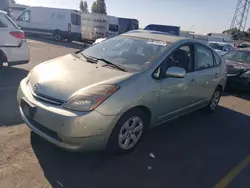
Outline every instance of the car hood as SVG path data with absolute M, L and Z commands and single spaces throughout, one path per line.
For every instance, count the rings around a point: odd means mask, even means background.
M 228 74 L 236 74 L 245 72 L 250 70 L 250 64 L 246 63 L 239 62 L 235 61 L 226 60 L 227 70 L 228 68 Z
M 124 72 L 108 67 L 103 67 L 103 65 L 88 63 L 85 58 L 81 59 L 77 57 L 73 53 L 68 55 L 64 56 L 48 61 L 37 66 L 31 71 L 28 77 L 28 81 L 31 88 L 35 94 L 52 99 L 56 99 L 60 101 L 67 101 L 78 91 L 83 88 L 98 84 L 117 84 L 133 75 L 132 73 Z

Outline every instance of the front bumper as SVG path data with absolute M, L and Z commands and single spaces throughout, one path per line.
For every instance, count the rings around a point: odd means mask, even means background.
M 50 142 L 62 148 L 73 151 L 80 151 L 101 150 L 105 149 L 110 135 L 119 117 L 113 116 L 104 116 L 98 112 L 94 111 L 87 113 L 70 111 L 58 106 L 39 101 L 34 98 L 33 97 L 28 85 L 26 79 L 21 81 L 18 91 L 17 98 L 19 105 L 20 112 L 23 119 L 29 128 L 37 134 L 45 139 Z M 25 116 L 23 109 L 21 107 L 21 102 L 22 98 L 23 98 L 33 104 L 36 108 L 36 112 L 33 118 L 31 119 Z

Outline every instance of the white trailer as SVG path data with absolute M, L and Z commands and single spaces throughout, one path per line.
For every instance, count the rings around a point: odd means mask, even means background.
M 65 9 L 54 8 L 42 7 L 30 7 L 25 10 L 15 21 L 22 29 L 25 33 L 49 36 L 53 36 L 54 40 L 59 41 L 66 39 L 69 41 L 76 40 L 81 40 L 81 17 L 80 12 L 75 10 Z
M 82 39 L 84 40 L 91 41 L 95 41 L 96 39 L 103 38 L 110 38 L 118 35 L 119 33 L 119 25 L 118 18 L 114 17 L 115 16 L 110 16 L 102 14 L 88 13 L 83 13 L 81 14 L 82 30 Z

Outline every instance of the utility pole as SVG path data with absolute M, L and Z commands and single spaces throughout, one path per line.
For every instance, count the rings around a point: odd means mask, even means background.
M 245 31 L 246 23 L 248 16 L 249 8 L 250 4 L 250 0 L 238 0 L 238 1 L 235 11 L 233 19 L 231 23 L 230 29 L 236 28 L 240 30 L 241 31 Z

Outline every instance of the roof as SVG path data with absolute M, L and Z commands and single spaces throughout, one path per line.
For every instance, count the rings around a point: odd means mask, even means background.
M 142 30 L 135 30 L 133 31 L 132 31 L 122 34 L 124 36 L 136 37 L 141 38 L 146 38 L 156 40 L 162 41 L 168 43 L 174 43 L 181 40 L 188 40 L 187 38 L 176 36 L 170 35 L 172 34 L 167 34 L 163 32 L 152 31 Z

